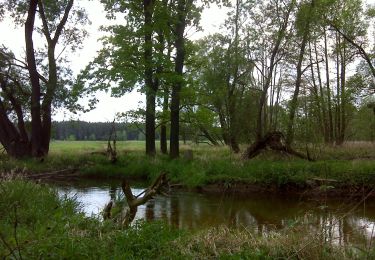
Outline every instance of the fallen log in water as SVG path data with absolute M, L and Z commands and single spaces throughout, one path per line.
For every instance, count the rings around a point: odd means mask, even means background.
M 124 205 L 120 212 L 117 216 L 112 216 L 112 211 L 114 204 L 111 200 L 106 206 L 103 211 L 103 219 L 112 219 L 123 227 L 128 227 L 130 223 L 134 220 L 138 207 L 139 206 L 144 204 L 158 194 L 163 194 L 162 190 L 167 184 L 167 180 L 166 173 L 163 173 L 154 181 L 152 185 L 145 190 L 142 194 L 136 196 L 132 193 L 129 182 L 126 180 L 123 181 L 121 187 L 126 199 L 126 205 Z

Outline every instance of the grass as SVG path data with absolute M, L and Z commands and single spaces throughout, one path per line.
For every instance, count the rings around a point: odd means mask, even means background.
M 4 179 L 0 183 L 0 258 L 23 259 L 273 259 L 277 258 L 286 259 L 369 259 L 375 257 L 374 249 L 357 250 L 349 246 L 340 246 L 321 241 L 319 233 L 307 232 L 302 225 L 262 237 L 247 230 L 230 229 L 226 227 L 220 227 L 197 231 L 183 231 L 174 229 L 160 222 L 139 222 L 128 229 L 122 230 L 110 221 L 102 222 L 96 218 L 86 217 L 80 211 L 80 207 L 74 199 L 59 198 L 56 192 L 47 186 L 19 180 Z
M 94 175 L 102 177 L 127 177 L 149 179 L 153 179 L 162 172 L 167 172 L 172 182 L 181 184 L 190 187 L 196 187 L 214 184 L 230 185 L 234 183 L 243 183 L 275 186 L 280 187 L 291 184 L 303 188 L 310 179 L 315 178 L 334 179 L 340 181 L 339 185 L 375 185 L 375 144 L 367 143 L 355 143 L 347 144 L 341 147 L 309 147 L 310 154 L 319 160 L 315 162 L 310 162 L 277 154 L 267 151 L 251 161 L 243 161 L 239 155 L 232 154 L 227 147 L 213 147 L 206 145 L 182 145 L 182 155 L 186 149 L 193 149 L 194 160 L 189 160 L 182 158 L 175 160 L 170 160 L 167 156 L 159 154 L 154 158 L 144 156 L 144 142 L 138 141 L 126 141 L 117 143 L 119 161 L 115 164 L 111 164 L 106 156 L 97 153 L 106 150 L 106 142 L 80 141 L 52 141 L 50 154 L 43 162 L 33 159 L 26 159 L 19 161 L 3 156 L 0 165 L 1 172 L 23 172 L 30 173 L 51 172 L 63 169 L 78 169 L 84 175 Z

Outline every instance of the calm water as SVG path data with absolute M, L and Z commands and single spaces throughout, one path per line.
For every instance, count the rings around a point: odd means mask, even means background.
M 155 220 L 163 220 L 172 225 L 179 228 L 198 229 L 222 225 L 249 229 L 257 233 L 264 235 L 298 223 L 306 224 L 310 230 L 321 232 L 326 240 L 341 244 L 358 244 L 368 246 L 375 246 L 375 200 L 358 203 L 347 198 L 326 201 L 318 200 L 302 200 L 297 197 L 282 197 L 274 195 L 249 195 L 245 196 L 225 195 L 210 195 L 191 192 L 174 191 L 168 196 L 159 196 L 138 208 L 136 219 Z M 60 195 L 75 196 L 81 204 L 86 215 L 99 214 L 105 205 L 110 199 L 121 195 L 120 181 L 104 181 L 81 180 L 73 183 L 54 183 L 53 186 L 57 187 Z M 138 194 L 143 191 L 142 185 L 134 185 L 133 194 Z

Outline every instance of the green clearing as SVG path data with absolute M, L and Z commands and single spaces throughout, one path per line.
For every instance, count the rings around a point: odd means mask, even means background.
M 0 249 L 0 258 L 5 259 L 130 259 L 273 259 L 277 258 L 288 259 L 369 259 L 375 256 L 374 248 L 361 248 L 355 249 L 348 246 L 341 246 L 322 241 L 319 231 L 307 233 L 303 226 L 291 226 L 287 230 L 262 237 L 247 230 L 230 229 L 225 227 L 218 227 L 206 230 L 196 231 L 177 230 L 160 222 L 138 222 L 130 228 L 123 230 L 110 221 L 103 222 L 96 218 L 86 217 L 79 211 L 80 207 L 74 199 L 59 198 L 56 192 L 47 186 L 24 181 L 7 179 L 0 182 Z
M 53 141 L 51 145 L 51 151 L 49 156 L 45 158 L 43 162 L 34 159 L 14 160 L 4 155 L 0 163 L 1 171 L 17 173 L 22 172 L 30 174 L 52 172 L 67 169 L 76 169 L 82 174 L 87 176 L 108 177 L 127 177 L 147 179 L 153 179 L 162 172 L 166 172 L 171 181 L 189 187 L 197 187 L 215 183 L 230 185 L 237 182 L 244 183 L 274 185 L 279 187 L 289 184 L 297 185 L 303 187 L 307 181 L 313 178 L 334 179 L 345 185 L 375 185 L 375 144 L 367 143 L 353 143 L 338 147 L 309 147 L 309 152 L 318 161 L 310 162 L 292 157 L 278 154 L 271 151 L 266 151 L 255 159 L 247 161 L 242 160 L 239 155 L 232 154 L 227 147 L 214 147 L 206 145 L 198 145 L 192 144 L 182 145 L 182 153 L 190 148 L 193 152 L 193 160 L 182 158 L 175 160 L 171 160 L 165 155 L 158 154 L 154 159 L 144 155 L 144 142 L 138 141 L 125 141 L 117 143 L 118 162 L 114 164 L 110 163 L 105 153 L 107 142 L 81 141 Z

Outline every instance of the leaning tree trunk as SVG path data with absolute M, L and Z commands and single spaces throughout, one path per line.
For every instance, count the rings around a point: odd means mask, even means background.
M 10 83 L 9 79 L 6 75 L 0 74 L 0 87 L 3 93 L 4 97 L 8 99 L 17 117 L 17 127 L 10 121 L 3 101 L 0 99 L 0 143 L 2 144 L 3 148 L 11 157 L 18 158 L 27 156 L 31 156 L 31 144 L 28 137 L 25 126 L 24 117 L 22 107 L 19 101 L 18 101 L 14 92 L 15 86 Z M 9 62 L 9 66 L 8 70 L 10 70 L 12 65 Z M 14 84 L 18 84 L 18 82 L 13 82 Z
M 8 118 L 5 112 L 4 105 L 0 99 L 0 142 L 8 155 L 15 158 L 19 158 L 31 155 L 31 144 L 28 139 L 24 139 L 13 124 Z

